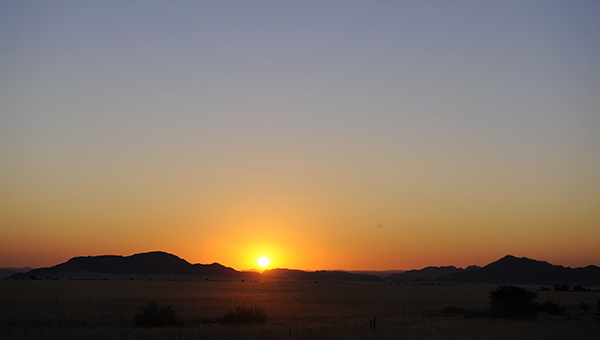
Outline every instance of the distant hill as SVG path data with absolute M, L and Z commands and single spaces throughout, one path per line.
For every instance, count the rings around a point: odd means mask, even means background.
M 108 255 L 98 256 L 76 257 L 54 267 L 35 269 L 25 273 L 15 274 L 10 278 L 88 278 L 92 279 L 111 278 L 206 278 L 213 279 L 251 277 L 259 277 L 258 273 L 251 273 L 239 272 L 231 268 L 215 263 L 209 265 L 199 264 L 192 264 L 174 255 L 163 252 L 149 252 L 127 256 Z
M 453 266 L 435 267 L 428 267 L 417 270 L 412 270 L 386 277 L 386 280 L 396 282 L 407 282 L 411 283 L 418 282 L 455 283 L 480 284 L 512 284 L 535 285 L 549 285 L 557 283 L 565 283 L 573 285 L 600 286 L 600 268 L 596 266 L 589 266 L 582 268 L 571 268 L 551 264 L 547 262 L 534 260 L 523 257 L 519 258 L 512 255 L 508 255 L 483 267 L 475 266 L 470 266 L 464 269 Z
M 423 282 L 436 280 L 447 276 L 453 274 L 468 271 L 480 269 L 480 267 L 476 266 L 471 266 L 465 269 L 453 266 L 449 266 L 435 267 L 431 266 L 422 269 L 416 270 L 410 270 L 403 273 L 391 275 L 386 278 L 387 280 L 397 282 Z
M 572 268 L 549 264 L 548 262 L 534 260 L 523 257 L 519 258 L 511 255 L 508 255 L 479 269 L 453 273 L 435 280 L 439 282 L 472 283 L 515 284 L 547 284 L 562 283 L 593 286 L 600 286 L 600 267 L 594 266 L 589 266 L 582 268 Z
M 20 268 L 0 268 L 0 279 L 8 277 L 17 273 L 22 273 L 27 272 L 33 269 L 34 268 L 28 267 L 24 267 Z
M 306 271 L 287 269 L 272 269 L 270 270 L 265 270 L 262 274 L 263 278 L 273 279 L 277 279 L 295 281 L 333 281 L 356 282 L 379 282 L 383 281 L 380 277 L 373 275 L 352 273 L 341 271 Z
M 351 270 L 349 271 L 344 271 L 346 272 L 356 274 L 365 274 L 377 276 L 381 278 L 385 278 L 395 274 L 400 274 L 406 271 L 404 270 Z
M 217 263 L 209 264 L 193 264 L 172 254 L 164 252 L 150 252 L 127 256 L 108 255 L 98 256 L 76 257 L 52 267 L 35 269 L 20 273 L 15 269 L 1 270 L 0 274 L 5 277 L 18 279 L 37 278 L 82 279 L 164 279 L 225 280 L 268 280 L 350 282 L 381 282 L 385 281 L 402 282 L 427 282 L 448 283 L 550 285 L 556 283 L 589 286 L 600 286 L 600 267 L 592 266 L 581 268 L 572 268 L 555 265 L 542 261 L 508 255 L 483 267 L 471 266 L 464 269 L 453 266 L 431 267 L 395 274 L 385 277 L 363 273 L 354 273 L 342 271 L 307 271 L 288 269 L 277 269 L 265 270 L 262 274 L 254 271 L 239 271 Z
M 238 280 L 264 280 L 333 281 L 371 282 L 383 281 L 379 277 L 372 275 L 350 273 L 339 271 L 327 271 L 307 272 L 298 270 L 278 269 L 265 271 L 263 274 L 251 271 L 243 272 L 215 263 L 209 265 L 199 264 L 193 264 L 172 254 L 157 251 L 126 256 L 109 255 L 78 257 L 73 258 L 64 263 L 47 268 L 34 269 L 23 273 L 14 273 L 9 277 L 16 279 L 39 278 L 78 279 L 185 279 Z

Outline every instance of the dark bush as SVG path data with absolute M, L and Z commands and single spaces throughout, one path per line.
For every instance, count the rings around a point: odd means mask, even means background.
M 546 313 L 552 315 L 564 315 L 565 307 L 566 306 L 559 305 L 549 300 L 539 305 L 538 311 Z
M 148 304 L 143 308 L 142 312 L 134 316 L 134 322 L 135 326 L 140 327 L 145 327 L 149 328 L 154 327 L 162 327 L 173 326 L 177 325 L 179 321 L 174 310 L 173 311 L 172 305 L 165 306 L 161 306 L 153 302 L 148 302 Z
M 528 291 L 526 289 L 514 286 L 503 286 L 498 288 L 490 293 L 490 315 L 493 317 L 497 317 L 515 319 L 527 319 L 535 317 L 537 315 L 538 307 L 534 300 L 536 297 L 536 293 Z
M 578 307 L 580 310 L 587 311 L 589 310 L 591 306 L 589 306 L 591 305 L 583 302 L 580 302 L 578 305 Z
M 555 291 L 561 291 L 566 292 L 570 291 L 570 286 L 567 284 L 557 284 L 559 283 L 555 284 L 554 283 L 553 287 Z
M 255 306 L 249 307 L 241 306 L 237 306 L 234 310 L 229 312 L 221 318 L 222 323 L 246 323 L 244 324 L 253 323 L 263 323 L 267 321 L 267 317 L 266 312 L 262 308 Z

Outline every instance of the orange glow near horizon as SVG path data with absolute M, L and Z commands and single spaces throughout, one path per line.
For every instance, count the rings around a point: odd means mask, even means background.
M 6 1 L 0 5 L 2 55 L 0 71 L 0 267 L 52 266 L 78 256 L 166 251 L 193 263 L 218 263 L 239 270 L 260 270 L 256 260 L 263 255 L 270 259 L 269 267 L 314 270 L 399 270 L 448 265 L 483 265 L 509 254 L 572 267 L 600 264 L 600 133 L 599 58 L 590 57 L 600 53 L 599 1 L 523 5 L 518 11 L 502 1 L 456 4 L 438 0 L 440 8 L 423 1 L 351 2 L 342 15 L 338 3 L 298 1 L 233 5 L 225 2 L 184 1 L 167 9 L 161 3 L 82 1 L 75 7 L 48 2 Z
M 444 209 L 423 208 L 414 202 L 405 201 L 400 205 L 392 205 L 387 209 L 363 204 L 360 213 L 343 213 L 358 211 L 361 200 L 346 199 L 343 204 L 330 200 L 328 204 L 322 195 L 305 193 L 292 198 L 276 199 L 267 195 L 251 195 L 219 201 L 199 212 L 193 204 L 181 200 L 175 213 L 157 210 L 150 216 L 125 215 L 128 228 L 123 230 L 119 223 L 107 228 L 99 228 L 107 222 L 101 220 L 93 222 L 98 225 L 94 232 L 77 229 L 78 224 L 85 223 L 85 216 L 71 218 L 65 213 L 60 219 L 63 223 L 49 223 L 54 220 L 49 214 L 29 215 L 19 220 L 15 211 L 7 211 L 6 217 L 13 216 L 13 225 L 17 225 L 17 221 L 47 226 L 35 235 L 27 234 L 31 227 L 15 228 L 4 232 L 3 236 L 16 241 L 5 244 L 0 250 L 1 267 L 52 266 L 76 256 L 116 254 L 123 255 L 158 250 L 167 251 L 194 263 L 218 263 L 239 270 L 259 270 L 256 260 L 263 255 L 272 260 L 268 268 L 286 268 L 308 270 L 373 270 L 416 269 L 432 265 L 485 265 L 508 254 L 527 257 L 567 266 L 584 266 L 599 263 L 593 252 L 598 234 L 591 220 L 580 220 L 579 224 L 588 228 L 587 236 L 582 238 L 576 233 L 563 233 L 559 227 L 573 221 L 555 214 L 546 218 L 519 218 L 519 212 L 503 214 L 476 215 L 453 202 L 447 202 Z M 173 225 L 167 234 L 164 225 Z M 315 197 L 309 201 L 298 197 Z M 485 224 L 488 228 L 478 228 L 478 224 Z M 108 223 L 119 220 L 115 215 Z M 134 226 L 144 224 L 143 230 Z M 538 234 L 543 225 L 545 233 Z M 99 215 L 99 210 L 90 216 Z M 542 237 L 544 242 L 537 242 Z
M 239 270 L 259 270 L 256 260 L 263 255 L 272 260 L 268 268 L 286 268 L 308 270 L 373 270 L 416 269 L 432 265 L 485 265 L 508 254 L 527 257 L 567 266 L 584 266 L 598 263 L 598 257 L 589 249 L 594 249 L 598 233 L 591 223 L 581 220 L 580 224 L 589 228 L 585 238 L 575 233 L 564 234 L 559 227 L 568 224 L 569 220 L 554 213 L 553 218 L 519 219 L 515 216 L 474 216 L 469 210 L 461 211 L 460 206 L 448 201 L 444 210 L 424 209 L 408 202 L 386 209 L 364 205 L 361 213 L 327 213 L 323 206 L 334 211 L 357 211 L 358 202 L 347 200 L 343 209 L 333 205 L 327 206 L 319 195 L 313 194 L 314 200 L 282 199 L 278 201 L 267 196 L 252 196 L 226 200 L 199 214 L 194 205 L 182 201 L 176 213 L 171 215 L 156 210 L 151 217 L 163 215 L 163 218 L 133 217 L 127 229 L 122 229 L 120 224 L 102 229 L 103 221 L 95 221 L 99 227 L 93 232 L 76 228 L 85 221 L 84 217 L 69 220 L 67 213 L 59 219 L 67 223 L 49 223 L 53 219 L 47 215 L 28 216 L 19 221 L 48 226 L 38 230 L 35 237 L 27 232 L 31 227 L 16 228 L 3 232 L 5 237 L 14 241 L 5 244 L 0 250 L 1 267 L 40 266 L 53 266 L 75 256 L 116 254 L 123 255 L 158 250 L 167 251 L 194 263 L 218 263 Z M 3 216 L 14 216 L 15 226 L 18 216 L 12 211 Z M 173 225 L 167 234 L 164 225 Z M 478 228 L 477 224 L 485 224 L 488 228 Z M 542 225 L 545 229 L 543 234 L 538 234 Z M 143 224 L 143 229 L 133 226 Z

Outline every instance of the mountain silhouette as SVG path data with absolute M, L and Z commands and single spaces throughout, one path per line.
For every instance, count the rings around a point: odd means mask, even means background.
M 13 274 L 10 278 L 20 279 L 27 278 L 53 278 L 102 279 L 106 278 L 117 279 L 131 278 L 146 279 L 204 279 L 227 280 L 260 280 L 265 279 L 303 281 L 335 281 L 368 282 L 383 281 L 379 277 L 372 275 L 350 273 L 339 271 L 325 271 L 309 272 L 297 270 L 275 269 L 262 274 L 257 272 L 243 272 L 215 263 L 209 265 L 201 264 L 193 264 L 175 255 L 164 252 L 156 251 L 128 256 L 111 255 L 76 257 L 71 259 L 64 263 L 47 268 L 34 269 L 24 273 Z
M 192 264 L 174 255 L 164 252 L 157 251 L 127 256 L 110 255 L 79 257 L 73 258 L 64 263 L 52 267 L 36 269 L 20 274 L 15 274 L 10 278 L 26 278 L 30 277 L 45 278 L 97 278 L 108 277 L 113 278 L 132 277 L 155 278 L 199 277 L 214 278 L 236 278 L 244 276 L 252 276 L 252 273 L 239 272 L 231 268 L 215 263 L 209 265 L 199 264 Z
M 506 284 L 546 284 L 563 283 L 595 286 L 600 284 L 600 267 L 594 266 L 589 266 L 582 268 L 572 268 L 554 265 L 544 261 L 538 261 L 523 257 L 519 258 L 511 255 L 508 255 L 479 269 L 454 273 L 444 277 L 438 278 L 437 281 L 463 283 L 483 283 Z
M 8 277 L 17 273 L 21 273 L 29 271 L 33 269 L 34 268 L 28 267 L 22 267 L 20 268 L 0 268 L 0 279 L 2 279 Z
M 382 278 L 376 275 L 353 273 L 342 271 L 306 271 L 290 269 L 276 269 L 266 270 L 262 273 L 238 271 L 217 263 L 209 264 L 193 264 L 175 255 L 164 252 L 157 251 L 127 256 L 110 255 L 78 257 L 73 258 L 64 263 L 47 268 L 34 269 L 23 273 L 12 274 L 9 278 L 19 279 L 34 278 L 85 279 L 164 279 L 223 280 L 269 280 L 349 282 L 380 282 L 384 281 L 489 284 L 551 285 L 557 283 L 564 283 L 573 285 L 600 286 L 600 267 L 590 266 L 579 268 L 572 268 L 554 265 L 544 261 L 540 261 L 508 255 L 483 267 L 471 266 L 464 269 L 453 266 L 435 267 L 427 267 L 417 270 L 412 270 Z
M 384 281 L 379 277 L 374 275 L 364 274 L 358 274 L 341 271 L 315 271 L 313 272 L 289 269 L 283 269 L 279 268 L 277 269 L 265 270 L 262 274 L 264 278 L 297 281 L 334 281 L 357 282 L 379 282 Z
M 391 275 L 386 278 L 387 280 L 397 282 L 423 282 L 432 281 L 453 274 L 472 270 L 481 269 L 477 266 L 470 266 L 466 269 L 460 268 L 453 266 L 446 266 L 438 267 L 430 266 L 422 269 L 416 270 L 410 270 L 403 273 Z

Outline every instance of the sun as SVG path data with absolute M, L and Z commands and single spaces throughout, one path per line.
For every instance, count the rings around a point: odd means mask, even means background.
M 265 257 L 262 257 L 258 259 L 258 265 L 263 268 L 266 268 L 269 264 L 270 263 L 269 259 Z

